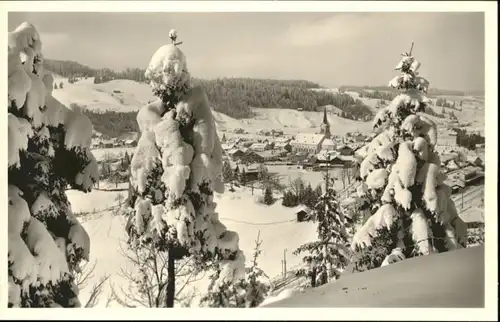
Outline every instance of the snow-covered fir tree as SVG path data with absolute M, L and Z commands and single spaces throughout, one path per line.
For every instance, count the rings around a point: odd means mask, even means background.
M 311 286 L 317 286 L 324 284 L 333 279 L 337 279 L 342 271 L 348 263 L 350 256 L 349 243 L 350 237 L 347 230 L 348 224 L 337 199 L 336 193 L 334 189 L 334 178 L 330 177 L 328 171 L 325 174 L 325 193 L 321 195 L 312 210 L 312 221 L 317 223 L 317 240 L 304 244 L 295 250 L 294 254 L 306 253 L 303 259 L 308 265 L 307 270 L 307 274 L 311 280 Z
M 246 268 L 246 274 L 244 279 L 240 279 L 235 282 L 228 281 L 221 283 L 216 283 L 217 279 L 213 278 L 209 288 L 209 292 L 202 297 L 200 302 L 202 306 L 207 307 L 257 307 L 264 301 L 270 290 L 269 279 L 261 268 L 259 268 L 257 260 L 261 252 L 260 246 L 262 242 L 259 231 L 256 241 L 251 266 Z
M 127 227 L 131 242 L 137 246 L 143 243 L 153 243 L 159 252 L 167 252 L 169 257 L 169 282 L 167 288 L 167 307 L 172 307 L 175 282 L 174 270 L 175 260 L 188 256 L 193 260 L 198 270 L 205 270 L 215 266 L 217 283 L 230 283 L 245 276 L 245 256 L 239 248 L 239 238 L 237 233 L 229 230 L 219 221 L 213 192 L 224 193 L 222 173 L 222 150 L 215 123 L 205 92 L 200 86 L 192 87 L 185 55 L 178 47 L 176 31 L 171 31 L 170 36 L 173 42 L 159 48 L 152 57 L 145 73 L 154 93 L 159 99 L 141 108 L 137 116 L 137 120 L 141 135 L 131 163 L 131 184 L 134 196 L 129 199 L 131 204 L 129 225 Z
M 358 197 L 367 199 L 371 214 L 354 236 L 351 247 L 357 254 L 353 257 L 354 265 L 358 271 L 379 267 L 385 259 L 398 260 L 405 258 L 457 249 L 464 246 L 466 229 L 464 222 L 458 216 L 454 203 L 451 198 L 451 189 L 444 182 L 446 177 L 440 169 L 440 160 L 435 148 L 437 141 L 437 127 L 430 117 L 423 113 L 430 100 L 425 96 L 430 82 L 417 74 L 420 64 L 411 54 L 411 49 L 409 53 L 404 53 L 400 62 L 395 69 L 401 73 L 392 79 L 388 85 L 402 91 L 390 104 L 378 112 L 373 121 L 373 128 L 376 134 L 373 140 L 357 152 L 362 159 L 359 168 L 359 178 L 362 182 L 358 189 Z
M 77 108 L 66 108 L 52 96 L 54 77 L 43 68 L 42 42 L 34 25 L 25 22 L 8 34 L 8 250 L 8 307 L 79 307 L 78 290 L 74 281 L 74 273 L 79 271 L 80 261 L 89 259 L 90 238 L 72 212 L 65 190 L 67 186 L 87 192 L 91 190 L 98 177 L 97 163 L 89 148 L 93 129 L 90 120 Z

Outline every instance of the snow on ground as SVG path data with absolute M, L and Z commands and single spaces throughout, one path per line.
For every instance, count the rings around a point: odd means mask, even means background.
M 275 174 L 280 177 L 280 182 L 284 185 L 288 187 L 290 182 L 300 177 L 306 184 L 310 183 L 313 189 L 319 184 L 322 184 L 322 189 L 324 182 L 323 177 L 325 173 L 324 171 L 313 171 L 309 170 L 301 169 L 296 166 L 280 165 L 266 165 L 267 168 L 270 174 Z M 330 176 L 338 178 L 335 182 L 335 189 L 340 190 L 344 188 L 341 178 L 342 168 L 330 168 L 329 171 Z M 346 188 L 349 184 L 346 178 L 345 184 Z M 351 183 L 353 183 L 354 179 L 351 179 Z
M 255 189 L 253 197 L 249 189 L 244 188 L 233 193 L 228 191 L 221 195 L 216 195 L 217 209 L 221 221 L 228 229 L 238 232 L 240 239 L 240 248 L 245 254 L 247 261 L 251 260 L 256 238 L 260 231 L 261 246 L 262 252 L 258 260 L 260 267 L 271 277 L 281 274 L 281 262 L 286 248 L 287 267 L 291 268 L 301 263 L 301 257 L 292 255 L 292 251 L 302 244 L 315 238 L 316 234 L 315 224 L 309 223 L 299 223 L 295 222 L 294 208 L 284 208 L 279 201 L 270 206 L 259 204 L 256 200 L 262 193 Z M 114 215 L 112 210 L 108 210 L 94 215 L 82 222 L 89 235 L 91 242 L 90 263 L 97 262 L 94 274 L 80 294 L 80 301 L 85 302 L 89 295 L 90 289 L 102 276 L 111 275 L 110 282 L 114 285 L 122 286 L 127 289 L 127 281 L 120 276 L 121 269 L 131 269 L 130 263 L 121 255 L 120 250 L 126 247 L 125 242 L 126 238 L 124 217 Z M 94 190 L 87 194 L 72 190 L 68 190 L 68 196 L 73 208 L 73 212 L 94 212 L 117 204 L 117 197 L 120 192 L 126 197 L 126 191 L 106 191 Z M 112 293 L 108 284 L 105 288 L 98 306 L 104 306 L 107 298 Z M 197 285 L 201 290 L 206 284 L 206 279 Z M 117 306 L 115 302 L 109 306 Z
M 342 276 L 339 280 L 316 288 L 307 289 L 303 292 L 295 292 L 287 295 L 285 299 L 273 301 L 263 307 L 362 307 L 368 308 L 385 307 L 393 307 L 406 308 L 410 307 L 473 308 L 484 307 L 485 302 L 484 293 L 484 245 L 433 255 L 408 259 L 394 264 L 360 273 Z
M 115 80 L 100 84 L 93 84 L 93 78 L 84 79 L 70 85 L 65 78 L 58 78 L 58 82 L 63 81 L 63 89 L 55 89 L 53 93 L 54 97 L 67 106 L 74 103 L 95 111 L 102 111 L 107 110 L 121 112 L 129 112 L 136 111 L 143 105 L 155 99 L 148 84 L 140 83 L 130 80 Z M 231 130 L 237 128 L 243 128 L 253 134 L 260 129 L 282 129 L 285 133 L 312 132 L 317 132 L 322 121 L 323 112 L 308 112 L 285 109 L 275 109 L 255 108 L 256 117 L 251 119 L 235 119 L 221 113 L 213 112 L 219 130 Z M 332 113 L 337 109 L 333 106 L 327 108 L 332 131 L 337 134 L 356 131 L 365 132 L 370 131 L 370 123 L 348 120 L 337 116 Z
M 143 105 L 155 99 L 148 84 L 135 82 L 130 80 L 115 80 L 100 84 L 93 84 L 93 78 L 87 78 L 71 84 L 63 80 L 63 89 L 54 89 L 53 96 L 62 103 L 67 106 L 73 103 L 83 106 L 91 110 L 96 110 L 100 111 L 107 110 L 121 112 L 128 112 L 137 111 Z
M 68 84 L 67 79 L 56 76 L 56 82 L 64 81 L 63 89 L 54 89 L 53 96 L 67 106 L 74 103 L 84 106 L 89 109 L 98 111 L 109 110 L 120 112 L 131 112 L 136 111 L 143 105 L 155 99 L 148 84 L 140 83 L 130 80 L 115 80 L 100 84 L 93 84 L 93 78 L 83 79 L 73 84 Z M 237 128 L 242 128 L 251 133 L 255 133 L 260 130 L 279 129 L 288 134 L 295 134 L 301 132 L 317 133 L 324 117 L 322 111 L 314 112 L 280 109 L 253 108 L 256 116 L 250 119 L 235 119 L 224 114 L 214 111 L 214 115 L 219 131 L 231 131 Z M 446 96 L 447 101 L 455 101 L 457 105 L 462 99 L 463 103 L 462 111 L 453 110 L 454 114 L 458 117 L 461 122 L 471 122 L 467 129 L 484 131 L 484 99 L 466 96 Z M 345 119 L 333 114 L 338 109 L 332 105 L 327 108 L 332 133 L 340 135 L 351 132 L 371 133 L 371 122 L 362 122 Z M 347 91 L 353 98 L 362 100 L 375 114 L 378 110 L 375 106 L 379 100 L 368 98 L 360 98 L 357 92 Z M 449 119 L 432 118 L 439 123 L 443 123 Z M 336 89 L 315 89 L 335 92 L 339 91 Z M 434 110 L 440 113 L 442 108 L 434 106 Z M 441 142 L 448 142 L 446 138 L 441 138 Z M 447 114 L 451 109 L 445 108 Z M 432 98 L 434 104 L 437 98 Z

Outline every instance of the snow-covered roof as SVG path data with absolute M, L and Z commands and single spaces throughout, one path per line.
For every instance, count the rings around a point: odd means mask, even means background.
M 259 172 L 260 167 L 259 164 L 252 164 L 248 165 L 240 165 L 238 166 L 240 169 L 245 171 L 245 173 L 254 173 Z
M 277 148 L 284 147 L 290 144 L 288 143 L 290 142 L 277 142 L 276 144 L 275 142 L 275 147 Z
M 262 149 L 268 146 L 270 144 L 266 143 L 253 143 L 250 147 L 250 148 L 257 149 L 262 148 Z
M 464 211 L 460 212 L 459 217 L 466 223 L 476 223 L 474 222 L 484 223 L 484 215 L 482 210 L 480 209 L 472 208 L 467 210 L 470 210 L 468 211 Z
M 304 212 L 309 213 L 311 212 L 311 209 L 305 205 L 299 205 L 295 207 L 294 212 L 297 213 L 304 211 Z
M 322 147 L 323 146 L 335 147 L 336 145 L 336 144 L 333 140 L 329 139 L 324 139 L 322 143 Z
M 298 144 L 306 144 L 315 145 L 319 144 L 324 137 L 324 135 L 323 134 L 303 133 L 298 133 L 293 143 Z
M 233 149 L 228 150 L 227 153 L 231 155 L 232 155 L 239 152 L 244 152 L 240 150 L 242 149 L 233 148 Z
M 328 156 L 330 161 L 334 160 L 335 158 L 339 158 L 340 160 L 340 155 L 338 152 L 334 151 L 330 151 L 322 150 L 316 155 L 316 159 L 320 161 L 326 161 L 328 160 Z
M 224 150 L 228 150 L 233 149 L 235 145 L 233 144 L 221 144 L 222 149 Z
M 291 138 L 283 137 L 279 137 L 275 139 L 275 142 L 278 143 L 289 143 L 291 140 Z

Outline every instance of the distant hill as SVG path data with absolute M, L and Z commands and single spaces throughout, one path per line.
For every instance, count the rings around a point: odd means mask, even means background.
M 74 61 L 64 61 L 60 60 L 44 59 L 44 68 L 58 75 L 68 78 L 74 76 L 88 77 L 92 77 L 96 75 L 97 70 L 87 66 Z
M 355 99 L 350 95 L 328 91 L 312 91 L 321 87 L 319 84 L 304 80 L 284 80 L 241 78 L 222 78 L 210 80 L 194 78 L 192 82 L 196 85 L 201 85 L 205 90 L 209 99 L 215 110 L 235 118 L 248 118 L 254 116 L 253 108 L 271 108 L 292 109 L 301 111 L 316 111 L 326 105 L 332 105 L 342 110 L 342 116 L 352 120 L 369 120 L 373 118 L 373 113 L 362 101 Z M 115 80 L 132 80 L 139 83 L 144 83 L 144 70 L 138 69 L 128 69 L 118 72 L 108 69 L 93 69 L 75 62 L 51 60 L 46 61 L 46 68 L 55 73 L 69 78 L 71 84 L 76 78 L 87 77 L 94 77 L 94 84 L 103 84 Z
M 442 96 L 446 95 L 451 96 L 485 96 L 485 90 L 464 91 L 452 90 L 443 89 L 429 88 L 427 95 L 434 97 L 437 96 Z M 390 93 L 396 93 L 397 91 L 393 88 L 386 86 L 364 86 L 348 85 L 344 85 L 339 87 L 340 92 L 347 91 L 359 92 L 374 91 Z

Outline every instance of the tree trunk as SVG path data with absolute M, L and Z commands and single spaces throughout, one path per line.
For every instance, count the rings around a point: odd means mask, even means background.
M 316 285 L 317 270 L 315 266 L 312 270 L 311 279 L 311 287 L 315 287 Z
M 175 260 L 174 255 L 172 250 L 172 246 L 168 250 L 168 268 L 167 266 L 168 274 L 167 284 L 166 293 L 167 291 L 166 298 L 166 307 L 169 308 L 173 308 L 174 306 L 175 290 Z

